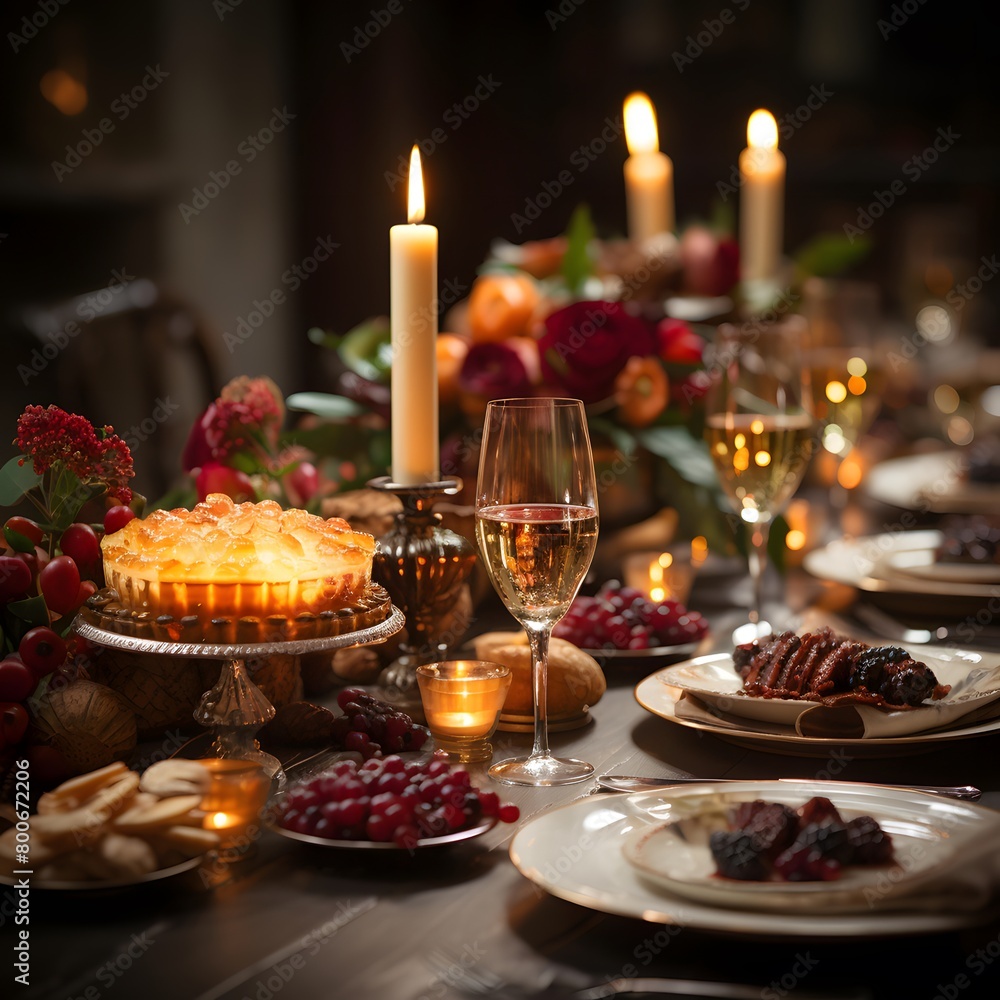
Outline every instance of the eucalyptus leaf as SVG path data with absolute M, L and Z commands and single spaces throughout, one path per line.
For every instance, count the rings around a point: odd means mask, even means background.
M 392 364 L 391 331 L 389 320 L 383 316 L 364 321 L 343 336 L 338 348 L 340 357 L 347 367 L 369 381 L 383 382 L 387 381 Z
M 339 395 L 311 392 L 302 392 L 290 395 L 285 401 L 288 409 L 298 411 L 306 412 L 329 419 L 346 419 L 364 414 L 366 410 L 358 404 L 347 398 Z
M 9 460 L 0 470 L 0 506 L 13 506 L 20 500 L 27 491 L 41 484 L 41 478 L 34 471 L 32 462 L 19 455 Z
M 591 416 L 587 421 L 592 435 L 602 435 L 610 441 L 613 447 L 625 455 L 632 455 L 637 449 L 637 440 L 632 433 L 609 419 Z
M 681 426 L 655 426 L 638 430 L 635 435 L 640 445 L 653 454 L 665 459 L 684 480 L 692 484 L 718 489 L 718 477 L 704 441 L 693 438 L 686 428 Z

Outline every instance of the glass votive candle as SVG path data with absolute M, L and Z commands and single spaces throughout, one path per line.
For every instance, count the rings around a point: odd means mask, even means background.
M 490 760 L 494 751 L 489 741 L 496 728 L 512 678 L 509 667 L 498 663 L 476 660 L 452 660 L 418 666 L 416 672 L 423 707 L 428 726 L 439 748 L 462 762 Z
M 260 835 L 261 815 L 270 793 L 271 779 L 261 766 L 254 761 L 232 758 L 206 758 L 198 762 L 209 771 L 211 778 L 209 787 L 202 800 L 201 809 L 205 814 L 203 827 L 216 833 L 220 836 L 219 854 L 227 861 L 239 860 L 249 855 Z

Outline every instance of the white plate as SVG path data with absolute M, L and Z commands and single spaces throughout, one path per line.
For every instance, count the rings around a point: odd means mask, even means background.
M 104 880 L 47 880 L 34 876 L 29 878 L 30 888 L 47 891 L 73 893 L 99 893 L 123 890 L 176 877 L 199 867 L 213 855 L 209 852 L 183 861 L 169 867 L 161 868 L 145 874 Z M 0 885 L 17 886 L 19 882 L 15 875 L 0 874 Z
M 803 713 L 817 707 L 817 701 L 750 696 L 743 691 L 743 681 L 736 671 L 731 654 L 717 653 L 696 658 L 661 670 L 656 675 L 663 683 L 690 693 L 713 708 L 732 716 L 792 727 Z M 1000 697 L 1000 655 L 985 653 L 940 649 L 935 655 L 920 649 L 915 657 L 932 669 L 939 683 L 952 685 L 952 690 L 943 698 L 910 710 L 881 713 L 894 719 L 914 732 L 946 725 L 982 704 Z
M 957 583 L 980 584 L 1000 583 L 1000 565 L 988 563 L 937 562 L 933 551 L 920 549 L 893 553 L 883 561 L 883 566 L 892 572 L 944 584 Z
M 913 572 L 914 567 L 927 566 L 933 561 L 933 554 L 942 541 L 942 533 L 935 530 L 893 532 L 853 539 L 843 539 L 808 553 L 803 560 L 804 569 L 817 578 L 853 587 L 871 595 L 881 603 L 893 606 L 911 615 L 924 613 L 937 617 L 952 615 L 974 615 L 1000 595 L 1000 587 L 995 583 L 970 579 L 949 579 L 938 574 Z
M 683 691 L 662 682 L 660 671 L 645 677 L 635 688 L 635 697 L 639 704 L 649 712 L 672 723 L 711 734 L 737 745 L 755 750 L 810 757 L 827 757 L 833 750 L 849 752 L 852 758 L 877 758 L 929 752 L 941 743 L 1000 732 L 1000 718 L 966 725 L 959 723 L 949 728 L 906 735 L 866 738 L 801 736 L 792 727 L 759 721 L 717 718 L 706 711 L 703 718 L 693 718 L 677 712 Z
M 972 483 L 966 482 L 967 457 L 963 452 L 955 450 L 901 457 L 881 462 L 868 472 L 862 488 L 869 497 L 880 502 L 905 509 L 939 513 L 995 513 L 1000 506 L 1000 485 Z
M 899 894 L 914 891 L 939 867 L 954 861 L 961 844 L 953 822 L 946 825 L 927 813 L 925 802 L 900 801 L 891 795 L 875 797 L 866 789 L 845 788 L 836 792 L 836 806 L 844 821 L 871 814 L 892 840 L 893 860 L 887 864 L 844 866 L 840 878 L 829 882 L 745 881 L 719 876 L 709 843 L 711 832 L 728 829 L 727 816 L 736 805 L 762 797 L 754 792 L 715 791 L 687 797 L 667 808 L 675 817 L 650 829 L 639 828 L 623 845 L 625 857 L 642 875 L 674 894 L 715 905 L 780 912 L 869 912 L 888 878 Z M 799 789 L 785 785 L 782 791 L 766 798 L 795 810 L 810 798 Z
M 642 875 L 624 856 L 624 844 L 639 831 L 652 831 L 682 811 L 695 812 L 691 804 L 721 794 L 718 785 L 692 785 L 631 795 L 589 796 L 561 808 L 547 810 L 526 823 L 513 838 L 509 856 L 522 874 L 551 894 L 603 912 L 729 934 L 797 938 L 884 936 L 938 932 L 981 923 L 992 918 L 994 908 L 980 904 L 965 910 L 947 908 L 924 910 L 894 891 L 880 892 L 880 909 L 856 913 L 812 912 L 784 913 L 723 907 L 669 893 Z M 725 796 L 741 795 L 775 801 L 792 794 L 801 802 L 814 795 L 825 795 L 838 804 L 848 794 L 861 811 L 878 815 L 893 813 L 893 825 L 912 822 L 914 837 L 929 845 L 939 843 L 941 830 L 960 833 L 964 843 L 1000 836 L 997 814 L 984 808 L 910 791 L 839 782 L 801 782 L 791 792 L 788 785 L 775 782 L 743 782 L 726 786 Z

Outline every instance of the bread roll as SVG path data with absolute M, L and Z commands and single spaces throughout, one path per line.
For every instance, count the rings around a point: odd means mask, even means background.
M 575 714 L 599 701 L 606 689 L 606 680 L 598 662 L 567 640 L 554 638 L 550 641 L 548 661 L 548 715 L 553 718 Z M 512 682 L 504 706 L 504 714 L 532 715 L 533 709 L 530 648 L 524 632 L 493 632 L 483 634 L 471 640 L 476 658 L 505 664 L 511 668 Z

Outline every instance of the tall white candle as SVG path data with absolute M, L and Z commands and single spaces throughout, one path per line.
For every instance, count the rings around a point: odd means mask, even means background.
M 639 242 L 674 229 L 673 164 L 669 157 L 659 151 L 658 133 L 655 112 L 649 99 L 645 94 L 636 92 L 627 98 L 624 105 L 624 124 L 629 155 L 624 165 L 629 238 Z
M 741 179 L 739 244 L 741 279 L 745 281 L 773 281 L 778 276 L 783 244 L 783 210 L 786 164 L 784 155 L 777 149 L 778 130 L 774 117 L 766 110 L 758 109 L 750 117 L 748 123 L 748 147 L 741 152 L 739 166 Z
M 438 395 L 436 344 L 438 329 L 437 304 L 437 228 L 422 223 L 426 211 L 419 151 L 415 144 L 411 153 L 408 193 L 408 224 L 390 227 L 392 373 L 391 378 L 391 432 L 392 454 L 391 479 L 402 486 L 439 481 Z

